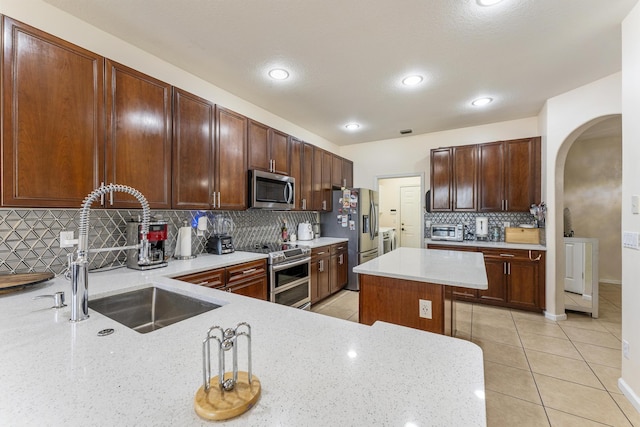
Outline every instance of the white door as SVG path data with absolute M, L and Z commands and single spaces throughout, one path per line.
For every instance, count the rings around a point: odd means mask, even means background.
M 565 274 L 564 283 L 565 291 L 572 292 L 578 294 L 584 294 L 584 253 L 585 247 L 584 243 L 569 242 L 565 242 Z
M 400 237 L 398 246 L 405 247 L 421 248 L 423 239 L 421 235 L 422 211 L 421 202 L 422 198 L 421 193 L 420 186 L 410 186 L 406 187 L 401 187 L 400 192 L 401 201 L 400 206 Z

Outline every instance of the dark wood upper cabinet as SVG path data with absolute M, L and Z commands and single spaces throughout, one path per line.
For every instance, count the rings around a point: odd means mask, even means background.
M 297 186 L 300 190 L 300 202 L 303 210 L 314 210 L 314 172 L 314 146 L 311 144 L 303 143 L 302 151 L 301 176 L 301 184 Z M 319 186 L 320 178 L 318 178 L 318 188 Z
M 439 211 L 451 211 L 453 202 L 451 185 L 453 174 L 452 147 L 431 150 L 430 160 L 431 162 L 431 174 L 430 178 L 431 186 L 431 210 L 436 212 Z
M 322 200 L 320 209 L 323 211 L 332 211 L 332 174 L 333 158 L 333 154 L 327 151 L 322 150 L 322 174 L 321 172 L 322 180 L 321 184 L 322 196 Z
M 213 205 L 214 193 L 214 119 L 215 107 L 213 103 L 177 88 L 174 88 L 173 99 L 173 144 L 172 205 L 173 209 L 211 209 Z
M 340 188 L 344 186 L 344 183 L 342 173 L 342 157 L 338 156 L 334 154 L 332 157 L 332 172 L 331 183 L 332 187 L 336 188 Z
M 480 190 L 478 211 L 486 212 L 506 211 L 519 212 L 528 212 L 531 204 L 540 203 L 541 188 L 540 137 L 528 138 L 483 144 L 479 145 L 479 186 Z
M 248 188 L 247 159 L 247 118 L 230 110 L 216 106 L 216 138 L 214 167 L 215 181 L 215 190 L 217 197 L 216 209 L 243 210 L 247 208 Z
M 171 86 L 163 82 L 125 66 L 106 59 L 106 107 L 107 113 L 106 182 L 128 185 L 140 191 L 147 199 L 152 209 L 171 209 L 171 141 Z M 139 202 L 125 193 L 113 193 L 113 207 L 122 208 L 139 208 Z
M 453 147 L 452 156 L 453 154 L 453 171 L 452 180 L 453 206 L 453 211 L 476 211 L 477 207 L 477 199 L 476 201 L 478 183 L 477 162 L 478 145 L 471 145 L 469 146 L 463 146 Z
M 293 210 L 303 210 L 302 197 L 302 158 L 303 142 L 291 136 L 290 143 L 290 176 L 295 179 L 294 194 L 294 205 Z
M 323 150 L 317 147 L 313 146 L 312 180 L 312 199 L 311 210 L 317 211 L 322 210 L 323 201 L 322 182 L 323 176 L 322 172 L 323 160 Z
M 289 149 L 289 136 L 286 134 L 255 121 L 248 119 L 248 168 L 260 170 L 285 175 L 289 175 L 289 158 L 290 154 Z
M 343 178 L 345 181 L 345 187 L 349 188 L 353 188 L 353 163 L 351 160 L 343 159 L 342 164 L 342 174 Z
M 3 115 L 2 144 L 2 206 L 59 207 L 80 207 L 85 196 L 101 184 L 104 176 L 104 60 L 100 56 L 7 17 L 3 17 L 2 102 Z

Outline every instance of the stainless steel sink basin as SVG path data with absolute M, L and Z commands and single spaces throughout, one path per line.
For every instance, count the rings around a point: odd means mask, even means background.
M 90 308 L 140 333 L 147 333 L 209 311 L 221 306 L 219 305 L 155 287 L 149 287 L 92 300 L 88 304 Z

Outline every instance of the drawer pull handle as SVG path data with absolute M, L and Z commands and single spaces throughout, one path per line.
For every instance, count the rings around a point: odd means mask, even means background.
M 515 255 L 513 254 L 505 254 L 501 253 L 500 256 L 505 257 L 515 257 Z
M 319 252 L 315 255 L 320 255 L 325 254 L 324 250 L 323 252 Z
M 196 285 L 202 285 L 200 286 L 205 285 L 206 285 L 210 282 L 208 281 L 202 281 L 204 282 L 196 283 Z
M 245 270 L 242 272 L 243 275 L 252 273 L 256 271 L 258 269 L 256 268 L 251 268 L 253 269 Z
M 532 257 L 532 252 L 533 251 L 529 250 L 529 259 L 532 261 L 539 261 L 541 258 L 541 254 L 537 254 L 539 255 L 534 259 Z

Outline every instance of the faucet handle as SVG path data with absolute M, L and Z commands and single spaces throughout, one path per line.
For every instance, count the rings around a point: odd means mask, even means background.
M 54 302 L 54 305 L 50 308 L 57 308 L 55 309 L 66 307 L 65 300 L 65 294 L 63 291 L 59 291 L 52 295 L 39 295 L 34 297 L 33 300 L 45 298 L 53 298 Z

